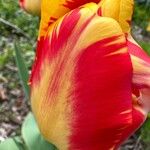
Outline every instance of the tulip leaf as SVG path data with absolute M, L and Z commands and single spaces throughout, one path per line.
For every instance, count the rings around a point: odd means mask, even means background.
M 45 140 L 40 133 L 40 132 L 38 128 L 37 124 L 32 113 L 29 113 L 24 122 L 22 128 L 22 136 L 26 145 L 28 149 L 29 150 L 56 150 L 55 146 Z
M 23 58 L 20 50 L 21 50 L 18 44 L 16 42 L 15 44 L 15 48 L 14 46 L 15 52 L 15 58 L 19 73 L 20 78 L 22 82 L 22 86 L 23 86 L 26 98 L 27 99 L 29 99 L 29 87 L 27 83 L 28 81 L 28 72 L 25 62 L 24 58 Z
M 16 137 L 14 138 L 10 138 L 6 140 L 5 141 L 0 143 L 0 150 L 24 150 L 23 145 L 21 141 L 20 137 Z

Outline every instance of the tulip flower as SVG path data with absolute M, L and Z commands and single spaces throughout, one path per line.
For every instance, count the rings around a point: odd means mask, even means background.
M 39 15 L 40 15 L 41 5 L 41 0 L 32 0 L 34 1 L 28 0 L 19 0 L 20 5 L 23 9 L 32 14 Z
M 47 140 L 55 145 L 60 150 L 115 150 L 143 123 L 150 108 L 149 103 L 150 93 L 149 95 L 150 79 L 150 59 L 133 39 L 130 33 L 130 23 L 132 18 L 133 4 L 133 0 L 102 0 L 99 4 L 93 3 L 89 3 L 73 10 L 68 13 L 66 11 L 64 16 L 60 15 L 62 10 L 54 9 L 56 20 L 53 24 L 50 22 L 53 8 L 47 0 L 43 0 L 41 10 L 41 23 L 37 50 L 30 80 L 31 82 L 31 105 L 42 134 Z

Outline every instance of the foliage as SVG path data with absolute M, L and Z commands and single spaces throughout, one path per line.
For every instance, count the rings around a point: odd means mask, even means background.
M 13 137 L 15 138 L 10 138 L 6 140 L 6 141 L 1 143 L 0 145 L 0 149 L 3 150 L 11 150 L 9 149 L 14 150 L 23 150 L 24 146 L 23 147 L 23 143 L 20 137 Z
M 134 17 L 133 15 L 134 22 L 138 25 L 139 25 L 144 29 L 146 29 L 147 26 L 149 21 L 150 21 L 150 0 L 139 0 L 135 1 L 135 7 L 136 5 L 134 12 Z
M 149 150 L 150 144 L 150 120 L 149 117 L 141 129 L 141 135 L 142 139 L 145 144 L 145 150 Z
M 22 137 L 20 137 L 10 138 L 0 144 L 0 150 L 32 150 L 56 150 L 56 147 L 53 145 L 44 140 L 44 139 L 40 133 L 39 128 L 38 130 L 37 124 L 32 113 L 29 113 L 24 122 L 22 128 Z
M 15 81 L 19 81 L 19 77 L 13 70 L 10 74 L 8 71 L 7 66 L 15 66 L 15 60 L 13 56 L 14 54 L 14 43 L 17 43 L 20 47 L 22 55 L 25 60 L 27 68 L 27 69 L 31 69 L 31 67 L 34 57 L 35 52 L 34 51 L 36 46 L 36 42 L 38 31 L 39 22 L 39 18 L 35 16 L 32 16 L 28 14 L 21 9 L 20 8 L 18 4 L 18 0 L 0 0 L 0 32 L 1 30 L 0 37 L 0 76 L 5 77 L 8 79 L 10 79 L 14 80 L 14 82 L 10 82 L 9 84 L 5 85 L 9 89 L 16 88 L 20 88 L 20 83 Z M 2 22 L 1 19 L 5 20 L 6 21 L 11 25 L 17 27 L 23 31 L 27 36 L 24 36 L 24 35 L 20 33 L 20 31 Z
M 0 19 L 6 20 L 8 22 L 12 25 L 16 26 L 17 27 L 23 31 L 27 37 L 25 37 L 17 30 L 8 25 L 7 25 L 0 21 L 0 32 L 1 30 L 0 39 L 0 67 L 1 65 L 0 70 L 8 63 L 8 60 L 12 60 L 10 61 L 14 64 L 15 62 L 12 56 L 12 55 L 14 48 L 14 43 L 17 42 L 18 42 L 22 50 L 22 53 L 24 53 L 23 57 L 24 57 L 27 63 L 27 65 L 28 69 L 31 65 L 33 60 L 34 54 L 34 50 L 36 45 L 36 41 L 38 32 L 38 27 L 39 21 L 38 17 L 32 16 L 28 14 L 19 8 L 18 1 L 19 0 L 0 0 Z
M 15 49 L 14 47 L 15 53 L 15 58 L 19 73 L 20 78 L 22 82 L 22 86 L 23 86 L 26 98 L 29 99 L 29 87 L 27 83 L 28 83 L 28 79 L 29 77 L 28 72 L 24 59 L 21 54 L 21 50 L 19 46 L 15 43 Z
M 18 4 L 18 0 L 0 0 L 0 17 L 21 28 L 23 31 L 29 35 L 29 37 L 33 37 L 30 39 L 35 39 L 37 35 L 37 30 L 36 30 L 38 27 L 37 21 L 38 23 L 38 17 L 34 17 L 26 13 L 21 9 L 20 9 Z M 6 26 L 2 26 L 4 25 L 0 26 L 0 30 L 4 32 L 1 33 L 6 36 L 9 36 L 10 34 L 10 30 L 3 30 L 9 28 Z M 29 29 L 30 27 L 30 31 Z

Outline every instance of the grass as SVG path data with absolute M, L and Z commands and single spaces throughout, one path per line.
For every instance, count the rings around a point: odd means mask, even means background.
M 13 63 L 14 63 L 14 59 L 12 53 L 13 55 L 14 49 L 14 44 L 15 42 L 19 43 L 20 46 L 26 60 L 28 67 L 30 67 L 33 59 L 35 47 L 36 47 L 36 37 L 37 39 L 39 21 L 38 17 L 32 16 L 26 13 L 21 9 L 20 9 L 18 4 L 18 0 L 10 0 L 8 4 L 8 0 L 4 1 L 5 0 L 0 0 L 0 18 L 1 18 L 7 21 L 11 24 L 16 26 L 22 30 L 27 36 L 27 37 L 24 36 L 15 29 L 7 25 L 0 22 L 0 32 L 1 30 L 0 39 L 0 69 L 3 69 L 6 64 L 10 62 Z

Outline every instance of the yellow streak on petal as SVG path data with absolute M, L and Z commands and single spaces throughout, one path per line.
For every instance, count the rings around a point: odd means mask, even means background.
M 149 64 L 141 59 L 135 56 L 131 55 L 131 58 L 133 66 L 133 83 L 140 85 L 148 85 L 146 86 L 150 87 L 150 64 Z
M 127 48 L 123 48 L 121 49 L 116 52 L 111 53 L 108 55 L 105 56 L 110 56 L 120 54 L 125 54 L 127 50 Z
M 133 110 L 129 109 L 120 113 L 121 114 L 126 114 L 131 112 Z
M 50 82 L 52 83 L 53 78 L 53 72 L 55 68 L 56 70 L 56 66 L 55 62 L 54 62 L 50 64 L 46 62 L 43 65 L 43 69 L 45 69 L 41 72 L 42 78 L 40 82 L 40 83 L 34 86 L 33 89 L 31 97 L 32 108 L 36 118 L 39 123 L 39 126 L 42 133 L 44 137 L 54 144 L 57 145 L 58 149 L 67 150 L 68 148 L 68 138 L 66 138 L 70 135 L 69 126 L 68 126 L 71 114 L 71 110 L 70 105 L 66 100 L 66 98 L 68 95 L 68 91 L 71 87 L 70 78 L 65 71 L 61 76 L 61 80 L 59 84 L 58 90 L 59 94 L 52 93 L 53 91 L 50 93 L 49 91 L 51 87 Z
M 98 8 L 98 6 L 94 3 L 89 3 L 84 5 L 83 4 L 82 8 L 79 13 L 81 14 L 80 18 L 77 24 L 76 25 L 75 29 L 71 32 L 74 32 L 76 29 L 76 34 L 74 35 L 71 36 L 73 36 L 72 38 L 76 37 L 74 36 L 78 34 L 80 34 L 81 25 L 83 25 L 83 21 L 84 23 L 86 19 L 91 17 L 91 16 L 95 14 Z M 52 32 L 51 32 L 53 27 L 57 25 L 57 34 L 59 34 L 59 28 L 60 30 L 61 23 L 66 15 L 67 15 L 67 16 L 71 14 L 72 11 L 68 13 L 62 17 L 61 17 L 53 24 L 48 28 L 47 35 L 50 36 L 51 36 Z
M 82 34 L 79 38 L 79 40 L 78 44 L 73 48 L 76 49 L 81 49 L 87 47 L 93 43 L 97 42 L 98 41 L 109 37 L 116 36 L 123 35 L 122 30 L 119 25 L 115 20 L 111 18 L 95 16 L 93 19 L 82 33 Z M 124 42 L 125 39 L 121 36 L 122 37 L 113 42 L 118 43 L 118 41 L 123 42 Z M 112 42 L 110 44 L 114 43 Z M 88 38 L 85 38 L 86 37 Z
M 115 150 L 116 145 L 115 145 L 113 146 L 111 146 L 113 147 L 109 149 L 111 150 Z
M 70 11 L 68 8 L 63 6 L 63 4 L 67 1 L 65 0 L 43 0 L 41 6 L 41 16 L 40 31 L 40 36 L 44 36 L 45 35 L 47 31 L 44 29 L 49 26 L 48 25 L 48 24 L 50 20 L 50 17 L 56 18 L 57 19 L 64 15 L 65 14 Z

